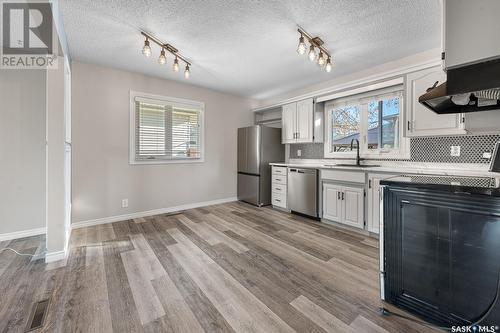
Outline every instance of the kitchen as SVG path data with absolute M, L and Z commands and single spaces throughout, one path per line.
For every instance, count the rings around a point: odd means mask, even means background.
M 0 332 L 406 332 L 500 332 L 500 42 L 500 0 L 341 0 L 207 1 L 2 0 L 0 83 Z M 51 65 L 27 66 L 21 59 L 52 59 Z
M 484 8 L 473 3 L 444 1 L 442 51 L 441 60 L 397 68 L 388 72 L 321 90 L 255 109 L 255 126 L 238 130 L 259 132 L 272 131 L 276 135 L 281 127 L 281 140 L 252 137 L 245 138 L 254 142 L 253 151 L 244 142 L 238 151 L 238 199 L 259 206 L 271 204 L 274 209 L 307 217 L 321 222 L 361 233 L 379 239 L 380 261 L 380 298 L 417 315 L 438 327 L 494 325 L 500 320 L 500 307 L 497 302 L 500 291 L 499 237 L 500 137 L 499 133 L 500 115 L 497 111 L 500 107 L 500 62 L 494 59 L 500 54 L 499 45 L 488 41 L 499 28 L 491 29 L 492 20 L 475 20 L 485 15 Z M 254 189 L 243 179 L 249 170 L 240 162 L 243 157 L 262 164 L 262 172 L 255 171 L 252 176 L 260 179 L 262 188 L 257 184 Z M 286 151 L 271 152 L 261 161 L 258 146 L 279 147 L 283 143 Z M 472 293 L 478 298 L 474 306 L 469 305 Z M 422 283 L 422 276 L 429 282 Z M 475 40 L 472 44 L 463 40 Z

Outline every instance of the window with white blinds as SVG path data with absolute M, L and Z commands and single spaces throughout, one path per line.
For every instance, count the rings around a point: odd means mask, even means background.
M 203 157 L 202 127 L 203 113 L 203 103 L 166 98 L 156 99 L 148 97 L 134 96 L 131 100 L 133 112 L 133 129 L 131 125 L 133 140 L 131 154 L 131 163 L 144 163 L 197 162 L 202 161 Z

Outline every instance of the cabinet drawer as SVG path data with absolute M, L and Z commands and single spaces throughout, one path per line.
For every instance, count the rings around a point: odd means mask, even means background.
M 288 168 L 284 167 L 273 166 L 272 169 L 272 174 L 275 175 L 286 175 L 287 173 L 287 169 Z
M 277 183 L 273 183 L 271 186 L 272 192 L 278 194 L 285 194 L 287 189 L 286 185 Z
M 272 175 L 272 183 L 281 184 L 287 185 L 287 176 L 285 175 Z
M 278 194 L 273 192 L 272 195 L 272 205 L 277 206 L 283 208 L 287 208 L 287 204 L 286 195 L 285 193 Z

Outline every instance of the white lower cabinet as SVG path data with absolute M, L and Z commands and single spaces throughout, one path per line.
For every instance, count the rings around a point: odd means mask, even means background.
M 323 218 L 329 220 L 358 228 L 364 228 L 364 189 L 360 187 L 345 186 L 331 183 L 323 183 Z
M 271 202 L 274 207 L 278 207 L 282 208 L 287 209 L 287 168 L 278 166 L 272 166 L 271 185 Z
M 375 233 L 379 234 L 380 214 L 380 180 L 388 176 L 376 175 L 368 174 L 368 189 L 367 198 L 368 202 L 367 209 L 367 228 L 369 232 Z
M 342 192 L 342 188 L 343 187 L 328 183 L 323 183 L 323 218 L 326 219 L 340 222 L 342 218 L 342 209 L 341 205 L 342 201 L 341 198 Z

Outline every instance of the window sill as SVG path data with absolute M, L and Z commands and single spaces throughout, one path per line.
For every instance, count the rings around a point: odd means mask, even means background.
M 151 165 L 172 164 L 187 164 L 200 163 L 204 163 L 204 158 L 201 158 L 197 159 L 186 159 L 166 160 L 130 160 L 129 163 L 131 165 Z

